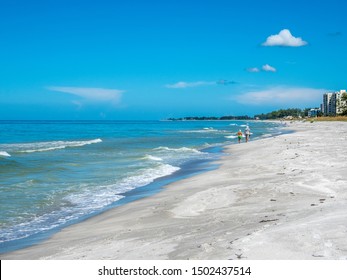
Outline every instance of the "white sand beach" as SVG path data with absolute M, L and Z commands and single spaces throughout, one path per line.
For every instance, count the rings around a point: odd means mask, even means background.
M 285 259 L 307 260 L 328 259 L 332 260 L 347 259 L 347 122 L 294 122 L 287 125 L 296 132 L 246 143 L 232 145 L 226 148 L 227 155 L 221 159 L 219 168 L 169 185 L 161 192 L 151 197 L 136 201 L 109 211 L 78 224 L 66 228 L 41 244 L 6 254 L 0 255 L 1 259 L 89 259 L 93 260 L 110 259 L 140 260 L 147 259 L 242 259 L 255 260 L 268 259 L 272 260 Z

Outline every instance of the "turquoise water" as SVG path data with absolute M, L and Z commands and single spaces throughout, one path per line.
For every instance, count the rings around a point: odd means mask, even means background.
M 246 122 L 240 121 L 186 121 L 180 122 L 158 121 L 107 121 L 103 122 L 85 121 L 81 122 L 65 121 L 0 121 L 0 253 L 27 246 L 43 239 L 61 228 L 121 204 L 153 193 L 165 184 L 211 168 L 208 164 L 220 156 L 224 145 L 237 143 L 236 136 L 238 129 L 244 129 Z M 281 133 L 279 123 L 248 122 L 252 132 L 252 139 L 267 137 Z

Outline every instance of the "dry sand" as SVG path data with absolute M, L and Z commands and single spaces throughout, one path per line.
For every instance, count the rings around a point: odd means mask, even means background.
M 267 259 L 295 259 L 299 260 L 318 259 L 347 259 L 347 122 L 334 122 L 304 123 L 298 122 L 289 124 L 289 129 L 295 129 L 295 133 L 230 146 L 226 148 L 227 155 L 220 161 L 221 165 L 218 169 L 170 184 L 159 194 L 114 209 L 81 223 L 68 227 L 41 244 L 0 256 L 3 259 L 137 259 L 248 259 L 252 260 Z

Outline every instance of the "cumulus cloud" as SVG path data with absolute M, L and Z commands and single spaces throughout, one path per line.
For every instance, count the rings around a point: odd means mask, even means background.
M 260 68 L 256 67 L 248 68 L 245 70 L 251 73 L 257 73 L 261 71 L 270 72 L 274 72 L 278 71 L 274 67 L 269 65 L 270 64 L 266 64 L 264 65 Z
M 268 72 L 276 72 L 276 69 L 268 64 L 266 64 L 262 66 L 262 70 Z
M 295 87 L 277 86 L 275 87 L 257 91 L 252 91 L 239 95 L 233 97 L 232 99 L 237 101 L 239 103 L 249 105 L 257 105 L 261 106 L 266 105 L 294 106 L 316 106 L 320 104 L 323 93 L 327 91 L 324 89 L 307 88 Z
M 84 98 L 84 99 L 96 102 L 111 102 L 115 104 L 119 103 L 123 92 L 125 91 L 116 89 L 94 88 L 74 87 L 62 87 L 52 86 L 47 88 L 48 90 L 52 91 L 61 92 Z
M 217 83 L 215 82 L 202 81 L 192 82 L 185 82 L 181 81 L 174 84 L 169 84 L 165 85 L 165 87 L 170 88 L 184 88 L 195 87 L 209 85 L 214 85 Z
M 284 29 L 279 32 L 279 34 L 269 36 L 266 41 L 261 45 L 266 46 L 278 46 L 297 47 L 307 45 L 307 42 L 303 40 L 299 37 L 294 37 L 288 29 Z

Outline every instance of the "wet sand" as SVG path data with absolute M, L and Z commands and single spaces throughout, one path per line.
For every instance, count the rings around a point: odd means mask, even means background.
M 149 259 L 238 259 L 261 260 L 294 259 L 298 260 L 323 259 L 339 260 L 347 257 L 347 122 L 322 122 L 312 123 L 294 122 L 287 126 L 296 132 L 274 137 L 226 147 L 226 155 L 221 159 L 219 168 L 169 185 L 161 192 L 151 197 L 142 199 L 114 209 L 75 225 L 66 228 L 41 244 L 6 254 L 0 255 L 1 259 L 89 259 L 93 260 L 110 259 L 140 260 Z

